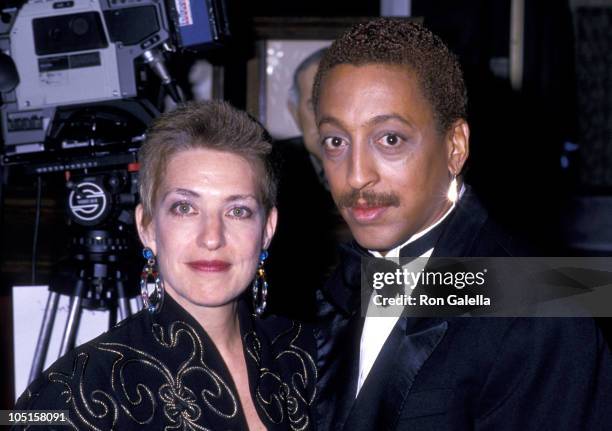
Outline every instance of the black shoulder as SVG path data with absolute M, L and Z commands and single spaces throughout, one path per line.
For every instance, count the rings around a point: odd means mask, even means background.
M 515 234 L 508 231 L 489 217 L 483 225 L 479 236 L 479 240 L 475 244 L 474 256 L 507 257 L 522 257 L 533 256 L 536 254 L 533 248 L 529 245 L 525 239 Z
M 78 410 L 75 410 L 75 405 L 80 398 L 79 389 L 86 380 L 88 385 L 98 386 L 104 391 L 104 377 L 99 371 L 104 368 L 91 346 L 87 344 L 71 352 L 57 360 L 53 365 L 32 382 L 19 398 L 14 408 L 16 410 L 61 410 L 68 411 L 67 423 L 56 428 L 51 427 L 46 429 L 72 429 L 76 430 L 81 429 L 81 424 L 78 419 Z M 27 426 L 23 428 L 17 427 L 13 430 L 29 429 Z
M 562 403 L 565 407 L 561 414 L 560 423 L 567 424 L 568 429 L 605 429 L 586 424 L 595 424 L 607 416 L 606 411 L 612 400 L 612 358 L 599 330 L 593 320 L 588 318 L 516 318 L 508 327 L 496 352 L 496 359 L 487 376 L 487 382 L 482 391 L 483 416 L 488 418 L 503 417 L 508 411 L 518 409 L 527 413 L 527 417 L 536 416 L 536 408 L 547 410 L 546 404 L 552 405 L 560 394 L 571 394 L 571 402 Z M 559 424 L 551 428 L 562 428 Z
M 535 254 L 528 247 L 526 242 L 513 233 L 509 232 L 490 217 L 488 212 L 478 197 L 467 184 L 466 189 L 456 208 L 445 223 L 445 227 L 435 248 L 433 255 L 443 257 L 492 257 L 531 256 Z
M 121 322 L 110 330 L 69 352 L 56 361 L 36 379 L 30 385 L 18 399 L 15 408 L 21 410 L 44 410 L 67 409 L 72 403 L 75 388 L 79 387 L 81 382 L 87 380 L 88 384 L 96 385 L 96 380 L 100 379 L 100 385 L 107 380 L 105 376 L 112 365 L 111 357 L 99 354 L 97 346 L 103 343 L 123 342 L 128 344 L 135 334 L 142 333 L 142 320 L 147 317 L 141 313 L 137 313 Z

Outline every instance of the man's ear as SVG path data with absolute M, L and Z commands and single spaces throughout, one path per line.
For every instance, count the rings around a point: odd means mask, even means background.
M 465 120 L 461 119 L 456 121 L 448 132 L 447 137 L 448 170 L 454 175 L 459 175 L 461 172 L 469 155 L 469 139 L 470 133 L 468 124 Z
M 144 211 L 141 203 L 135 208 L 135 220 L 138 233 L 140 239 L 143 245 L 152 249 L 153 253 L 157 254 L 155 234 L 154 233 L 153 222 L 149 221 L 145 227 L 143 220 Z
M 269 212 L 264 229 L 263 242 L 263 249 L 268 249 L 274 235 L 276 229 L 278 217 L 278 212 L 276 207 L 273 207 Z

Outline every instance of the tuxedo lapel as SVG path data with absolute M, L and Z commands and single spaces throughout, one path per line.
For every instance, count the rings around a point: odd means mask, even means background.
M 379 428 L 379 424 L 384 416 L 384 406 L 387 400 L 386 399 L 385 393 L 389 379 L 393 377 L 393 369 L 390 364 L 394 363 L 394 358 L 404 336 L 402 329 L 399 325 L 396 325 L 388 337 L 378 356 L 349 412 L 347 421 L 343 425 L 343 429 L 348 430 L 371 430 Z
M 420 370 L 444 336 L 449 323 L 441 319 L 423 319 L 402 317 L 398 322 L 389 336 L 349 413 L 348 418 L 341 429 L 348 430 L 375 430 L 393 429 L 403 408 L 407 397 Z
M 391 366 L 394 371 L 392 379 L 390 379 L 386 397 L 385 414 L 381 417 L 385 420 L 384 429 L 394 429 L 396 424 L 405 405 L 406 400 L 419 371 L 443 338 L 448 328 L 448 322 L 442 319 L 434 318 L 401 318 L 399 322 L 406 332 L 400 343 Z

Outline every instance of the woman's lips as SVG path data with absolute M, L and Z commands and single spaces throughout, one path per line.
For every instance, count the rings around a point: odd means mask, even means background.
M 349 212 L 354 220 L 360 223 L 366 223 L 373 222 L 380 218 L 385 211 L 387 210 L 388 206 L 379 206 L 375 207 L 367 206 L 355 206 L 349 208 Z
M 187 262 L 188 266 L 197 271 L 206 272 L 223 272 L 229 270 L 231 264 L 228 262 L 220 260 L 200 260 L 196 261 Z

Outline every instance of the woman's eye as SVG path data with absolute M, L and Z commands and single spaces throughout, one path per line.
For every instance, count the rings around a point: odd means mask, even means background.
M 249 209 L 245 207 L 235 207 L 230 210 L 229 215 L 234 218 L 247 218 L 251 216 L 253 212 Z
M 401 142 L 402 138 L 401 139 L 398 135 L 392 134 L 387 134 L 381 138 L 380 141 L 383 145 L 388 146 L 395 146 L 399 144 Z
M 328 137 L 324 139 L 323 140 L 323 146 L 329 149 L 336 149 L 342 146 L 344 142 L 342 138 L 336 137 Z
M 173 205 L 172 209 L 174 213 L 180 216 L 183 216 L 191 214 L 193 210 L 193 208 L 191 204 L 187 202 L 180 202 Z

